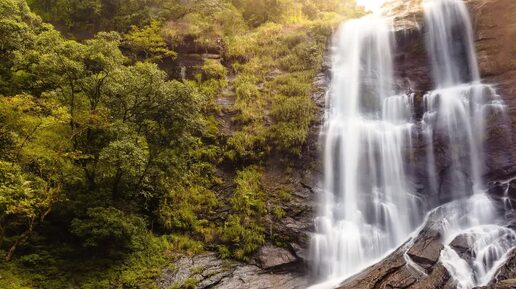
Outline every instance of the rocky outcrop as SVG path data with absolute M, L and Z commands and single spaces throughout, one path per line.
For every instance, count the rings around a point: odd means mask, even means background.
M 407 252 L 407 256 L 420 266 L 427 272 L 432 272 L 432 266 L 436 264 L 439 259 L 440 252 L 443 248 L 441 241 L 441 237 L 439 231 L 428 227 L 422 231 L 414 241 L 414 243 Z
M 309 242 L 309 233 L 313 231 L 313 219 L 315 215 L 314 209 L 317 207 L 318 195 L 321 191 L 319 187 L 319 182 L 321 173 L 320 154 L 320 146 L 319 139 L 321 127 L 323 123 L 323 115 L 325 104 L 325 94 L 328 84 L 328 78 L 325 72 L 321 72 L 315 78 L 313 84 L 314 90 L 311 96 L 316 106 L 316 114 L 311 124 L 307 138 L 300 157 L 294 160 L 289 160 L 290 171 L 285 171 L 285 164 L 281 155 L 274 154 L 267 159 L 264 179 L 263 183 L 265 187 L 266 191 L 273 192 L 278 190 L 278 187 L 287 187 L 291 193 L 289 200 L 283 204 L 281 208 L 285 211 L 285 217 L 278 220 L 269 220 L 270 228 L 272 232 L 281 237 L 282 241 L 290 244 L 289 246 L 297 252 L 297 256 L 303 258 Z M 326 65 L 325 71 L 328 69 Z
M 271 271 L 266 271 L 254 265 L 250 265 L 228 260 L 221 260 L 213 253 L 200 254 L 202 255 L 180 257 L 170 268 L 165 270 L 157 280 L 158 287 L 164 289 L 174 288 L 203 289 L 236 289 L 245 288 L 268 289 L 287 288 L 298 289 L 305 288 L 307 285 L 305 280 L 300 274 L 292 273 L 285 273 L 277 274 Z
M 297 259 L 292 253 L 285 249 L 276 247 L 270 245 L 266 245 L 261 248 L 257 253 L 257 257 L 256 258 L 261 268 L 265 269 L 269 269 L 285 265 L 291 264 L 297 261 Z
M 414 238 L 409 240 L 384 259 L 341 283 L 337 288 L 342 289 L 364 289 L 381 288 L 389 289 L 393 288 L 420 289 L 428 288 L 445 289 L 457 288 L 457 282 L 450 274 L 440 259 L 445 249 L 441 235 L 446 226 L 446 222 L 442 222 L 442 211 L 436 210 L 429 216 L 425 225 Z M 497 269 L 493 279 L 489 284 L 480 289 L 513 288 L 516 277 L 516 248 L 508 253 L 507 261 Z M 475 254 L 472 243 L 467 240 L 468 236 L 459 234 L 448 246 L 473 268 L 473 261 Z

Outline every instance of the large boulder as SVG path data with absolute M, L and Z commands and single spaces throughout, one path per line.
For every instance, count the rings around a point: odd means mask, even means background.
M 441 241 L 441 235 L 439 231 L 431 228 L 426 227 L 417 237 L 414 242 L 414 243 L 407 252 L 408 256 L 428 272 L 431 272 L 433 265 L 435 265 L 439 259 L 441 250 L 444 248 Z
M 271 269 L 277 267 L 289 265 L 296 262 L 298 260 L 292 253 L 285 249 L 276 247 L 274 246 L 269 245 L 261 247 L 258 252 L 256 258 L 260 267 L 264 269 Z

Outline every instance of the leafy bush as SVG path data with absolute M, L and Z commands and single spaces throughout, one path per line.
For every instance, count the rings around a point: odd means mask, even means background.
M 85 218 L 77 218 L 72 221 L 71 226 L 71 232 L 81 239 L 84 247 L 92 248 L 96 250 L 108 250 L 108 252 L 112 252 L 116 250 L 133 249 L 142 246 L 142 237 L 146 230 L 146 223 L 141 217 L 130 214 L 126 214 L 116 208 L 110 207 L 106 208 L 100 207 L 88 209 Z
M 202 67 L 202 70 L 204 74 L 205 79 L 225 80 L 227 76 L 227 69 L 221 64 L 219 60 L 213 59 L 206 59 Z

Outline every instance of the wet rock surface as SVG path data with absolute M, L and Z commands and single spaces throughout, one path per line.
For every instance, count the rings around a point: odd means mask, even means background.
M 516 288 L 516 249 L 513 249 L 509 254 L 507 262 L 498 269 L 494 276 L 496 277 L 492 280 L 487 286 L 475 288 L 478 289 L 511 289 Z
M 440 239 L 440 234 L 432 228 L 432 223 L 430 221 L 415 239 L 411 240 L 380 262 L 370 267 L 342 283 L 338 288 L 341 289 L 394 288 L 454 288 L 454 282 L 446 269 L 442 264 L 438 263 L 439 256 L 443 246 Z
M 414 242 L 414 243 L 407 252 L 408 257 L 409 257 L 416 263 L 420 266 L 425 269 L 426 272 L 431 272 L 433 265 L 439 260 L 440 252 L 443 248 L 441 241 L 441 237 L 439 232 L 430 228 L 425 228 L 417 237 Z
M 440 234 L 435 228 L 438 224 L 438 214 L 435 214 L 435 220 L 431 217 L 425 226 L 416 237 L 410 240 L 381 261 L 341 283 L 337 288 L 342 289 L 399 288 L 423 289 L 427 288 L 446 289 L 457 288 L 457 283 L 439 260 L 443 245 Z M 508 253 L 507 261 L 497 269 L 493 279 L 487 286 L 478 288 L 487 289 L 514 288 L 516 277 L 516 249 L 514 249 Z M 474 257 L 465 236 L 459 235 L 450 243 L 450 247 L 462 258 L 468 262 Z
M 337 288 L 341 289 L 400 288 L 434 288 L 439 289 L 456 288 L 457 285 L 447 270 L 439 260 L 441 253 L 444 248 L 441 233 L 443 226 L 442 218 L 447 210 L 436 210 L 429 215 L 425 225 L 418 234 L 381 261 L 373 265 L 345 281 Z M 516 288 L 516 248 L 508 253 L 507 261 L 498 268 L 492 280 L 487 286 L 477 288 L 488 289 L 495 289 Z M 449 245 L 461 258 L 471 265 L 475 256 L 467 236 L 461 234 L 454 238 Z M 507 193 L 512 189 L 512 183 L 516 180 L 513 174 L 507 174 L 504 182 L 494 182 L 490 183 L 489 191 L 501 190 Z M 509 210 L 506 219 L 507 227 L 516 229 L 510 225 L 516 222 L 516 214 L 511 214 L 515 210 Z M 502 199 L 498 199 L 499 206 L 503 206 Z
M 469 263 L 471 263 L 472 258 L 474 257 L 473 254 L 474 254 L 468 242 L 467 236 L 463 235 L 459 235 L 450 243 L 450 247 L 455 250 L 460 257 L 465 260 Z
M 513 167 L 516 154 L 516 146 L 512 145 L 512 140 L 516 140 L 516 61 L 516 29 L 513 22 L 516 17 L 516 1 L 508 0 L 466 0 L 467 5 L 470 12 L 474 34 L 474 42 L 477 53 L 478 64 L 483 83 L 494 84 L 497 92 L 504 101 L 506 108 L 506 116 L 494 115 L 488 118 L 486 142 L 486 158 L 487 174 L 492 174 L 502 169 L 509 169 Z M 385 16 L 392 18 L 396 41 L 396 48 L 395 67 L 399 90 L 415 93 L 416 118 L 420 119 L 423 105 L 423 95 L 432 88 L 431 71 L 428 64 L 428 57 L 424 43 L 427 32 L 424 22 L 422 0 L 408 0 L 404 1 L 392 0 L 385 4 Z M 438 171 L 446 171 L 447 159 L 436 154 Z M 415 174 L 424 175 L 416 170 Z M 422 149 L 425 143 L 420 143 Z
M 510 123 L 510 127 L 506 129 L 494 126 L 490 128 L 487 142 L 488 162 L 489 169 L 494 170 L 513 167 L 516 154 L 516 146 L 511 145 L 510 139 L 516 140 L 516 61 L 516 29 L 514 25 L 514 19 L 516 19 L 516 1 L 508 0 L 467 0 L 472 16 L 472 20 L 475 31 L 475 42 L 480 72 L 485 82 L 495 84 L 498 92 L 506 104 L 507 121 Z

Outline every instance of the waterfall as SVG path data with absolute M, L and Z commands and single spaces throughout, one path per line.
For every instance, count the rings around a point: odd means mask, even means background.
M 486 116 L 494 111 L 503 112 L 504 107 L 500 98 L 492 87 L 481 83 L 477 65 L 472 33 L 471 23 L 466 6 L 461 0 L 425 0 L 424 5 L 425 21 L 427 29 L 427 49 L 430 59 L 435 89 L 425 96 L 425 106 L 426 112 L 423 118 L 423 125 L 430 149 L 435 149 L 437 145 L 444 147 L 448 150 L 444 158 L 450 162 L 447 168 L 446 181 L 452 184 L 449 188 L 448 196 L 440 196 L 442 200 L 451 200 L 470 195 L 483 190 L 482 171 L 484 163 L 482 142 L 484 138 Z M 435 165 L 434 152 L 430 152 L 428 161 L 430 174 L 433 180 L 432 188 L 436 191 L 438 184 L 435 175 Z
M 363 18 L 345 22 L 336 34 L 333 55 L 332 81 L 327 100 L 328 105 L 324 133 L 324 197 L 315 223 L 316 231 L 312 239 L 311 257 L 319 277 L 326 279 L 348 276 L 402 243 L 421 221 L 421 200 L 414 194 L 407 173 L 406 165 L 412 149 L 412 135 L 414 128 L 412 94 L 396 94 L 393 83 L 392 30 L 389 21 L 378 16 L 368 16 Z
M 439 194 L 440 201 L 458 200 L 441 207 L 444 227 L 442 232 L 445 240 L 445 249 L 441 252 L 440 261 L 450 273 L 459 289 L 469 289 L 487 284 L 506 255 L 516 244 L 516 235 L 513 230 L 497 225 L 498 221 L 494 204 L 487 195 L 482 175 L 485 164 L 483 141 L 485 137 L 486 121 L 489 116 L 504 114 L 505 106 L 493 87 L 482 83 L 479 75 L 473 40 L 471 23 L 466 5 L 460 0 L 424 0 L 425 21 L 427 29 L 426 43 L 431 65 L 435 89 L 425 96 L 425 113 L 422 125 L 427 142 L 428 171 L 433 192 Z M 463 237 L 471 251 L 471 256 L 461 256 L 449 246 L 457 236 Z M 449 161 L 445 174 L 437 176 L 436 171 L 435 150 L 445 148 L 446 153 L 440 157 Z M 437 192 L 437 186 L 445 180 L 448 184 L 446 192 Z
M 323 158 L 324 166 L 323 191 L 315 221 L 315 232 L 312 237 L 309 257 L 318 280 L 329 280 L 322 288 L 334 286 L 331 280 L 341 280 L 358 272 L 402 244 L 421 223 L 426 212 L 434 208 L 429 214 L 439 217 L 445 249 L 441 253 L 440 261 L 456 281 L 458 288 L 469 289 L 487 282 L 509 251 L 516 246 L 516 236 L 513 231 L 500 225 L 494 204 L 487 194 L 483 178 L 485 164 L 483 144 L 489 116 L 504 114 L 505 106 L 493 87 L 481 82 L 475 52 L 470 18 L 465 4 L 460 0 L 424 0 L 426 46 L 431 67 L 434 89 L 425 95 L 422 103 L 414 104 L 414 94 L 397 91 L 394 84 L 393 55 L 393 31 L 390 21 L 378 15 L 370 15 L 343 23 L 334 37 L 331 85 L 327 95 L 325 123 L 322 135 L 324 150 Z M 417 136 L 422 136 L 425 146 L 427 172 L 423 197 L 415 191 L 415 183 L 422 182 L 410 174 L 412 156 L 419 152 L 412 145 Z M 458 254 L 452 247 L 452 241 L 460 236 L 465 239 L 474 254 L 471 260 Z M 415 104 L 423 106 L 423 116 L 416 120 L 413 112 Z

